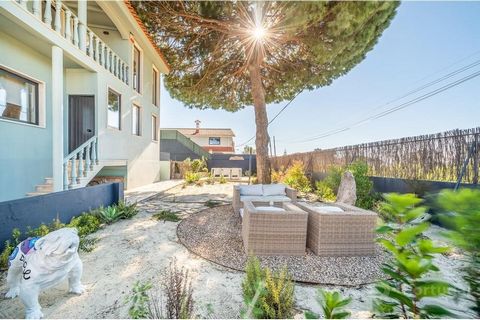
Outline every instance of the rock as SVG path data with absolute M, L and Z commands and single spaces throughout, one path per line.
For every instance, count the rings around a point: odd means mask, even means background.
M 340 184 L 337 195 L 337 202 L 345 203 L 346 204 L 351 205 L 355 205 L 356 199 L 356 185 L 355 180 L 353 175 L 351 171 L 346 171 L 342 176 Z

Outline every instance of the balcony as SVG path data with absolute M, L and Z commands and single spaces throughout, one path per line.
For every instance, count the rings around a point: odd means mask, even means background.
M 124 61 L 84 23 L 76 16 L 72 10 L 59 0 L 54 1 L 50 0 L 10 0 L 18 5 L 30 13 L 54 32 L 58 34 L 81 51 L 95 63 L 102 67 L 127 85 L 129 84 L 129 65 Z

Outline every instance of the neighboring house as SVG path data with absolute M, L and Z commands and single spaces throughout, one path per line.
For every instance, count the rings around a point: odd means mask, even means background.
M 0 201 L 23 197 L 27 193 L 37 194 L 85 186 L 95 175 L 123 176 L 126 186 L 130 188 L 158 181 L 160 173 L 159 122 L 160 74 L 168 72 L 169 68 L 162 55 L 144 28 L 131 5 L 125 1 L 2 0 L 0 7 Z
M 235 148 L 234 139 L 235 135 L 232 129 L 208 128 L 200 128 L 200 121 L 197 119 L 195 128 L 169 128 L 164 130 L 175 130 L 191 140 L 193 142 L 203 148 L 206 152 L 211 153 L 223 153 L 228 154 L 235 153 Z

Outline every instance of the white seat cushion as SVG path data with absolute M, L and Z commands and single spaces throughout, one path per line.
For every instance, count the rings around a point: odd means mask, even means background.
M 271 202 L 269 201 L 278 202 L 291 202 L 291 200 L 289 197 L 285 196 L 241 196 L 240 199 L 242 201 L 261 202 Z
M 263 194 L 263 188 L 261 184 L 257 184 L 259 185 L 243 185 L 239 187 L 240 189 L 240 195 L 243 196 L 262 196 Z
M 284 196 L 286 195 L 286 191 L 285 190 L 286 186 L 282 184 L 265 184 L 267 185 L 263 185 L 263 195 L 266 196 L 275 196 L 280 195 Z

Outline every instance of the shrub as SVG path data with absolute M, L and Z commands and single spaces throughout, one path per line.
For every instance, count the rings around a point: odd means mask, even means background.
M 188 171 L 186 172 L 185 173 L 185 182 L 188 184 L 193 184 L 199 181 L 200 180 L 200 176 L 199 173 Z
M 466 263 L 463 269 L 464 273 L 463 277 L 469 287 L 469 293 L 473 299 L 470 299 L 473 305 L 471 308 L 480 319 L 480 191 L 467 189 L 462 189 L 457 192 L 449 191 L 443 191 L 439 196 L 438 201 L 442 209 L 448 213 L 441 217 L 443 223 L 452 229 L 446 234 L 454 244 L 465 251 Z
M 219 183 L 222 184 L 228 183 L 227 182 L 227 180 L 222 174 L 219 179 Z
M 438 267 L 433 263 L 433 259 L 436 254 L 447 252 L 448 247 L 438 247 L 429 239 L 422 234 L 429 228 L 429 223 L 425 222 L 426 216 L 426 208 L 418 205 L 422 200 L 411 194 L 402 195 L 396 194 L 385 195 L 387 202 L 382 205 L 391 218 L 392 222 L 383 225 L 377 229 L 377 233 L 385 235 L 378 240 L 392 255 L 391 260 L 384 264 L 382 270 L 390 279 L 379 282 L 375 287 L 380 297 L 374 300 L 375 311 L 381 318 L 420 318 L 443 317 L 452 315 L 448 310 L 441 306 L 436 298 L 447 295 L 452 287 L 449 283 L 432 277 L 432 272 L 439 271 Z
M 177 222 L 181 220 L 182 219 L 178 217 L 177 212 L 173 212 L 169 210 L 162 210 L 152 216 L 154 219 L 159 220 L 167 221 L 172 222 Z
M 347 298 L 343 298 L 339 292 L 335 291 L 327 291 L 319 289 L 317 293 L 317 300 L 321 306 L 323 311 L 323 315 L 325 319 L 344 319 L 350 317 L 351 313 L 342 309 L 352 301 L 351 297 Z M 317 314 L 310 313 L 308 318 L 319 318 Z
M 73 217 L 68 225 L 68 227 L 72 227 L 77 228 L 79 237 L 82 237 L 89 234 L 94 232 L 100 229 L 101 222 L 99 218 L 95 215 L 87 213 L 84 213 L 77 217 Z
M 153 286 L 149 283 L 141 283 L 137 281 L 134 286 L 132 290 L 132 294 L 127 297 L 127 301 L 131 304 L 128 312 L 131 319 L 144 319 L 149 318 L 148 307 L 149 299 L 148 292 Z
M 0 270 L 3 270 L 8 268 L 9 257 L 12 253 L 16 245 L 12 244 L 10 240 L 6 240 L 8 241 L 5 241 L 5 245 L 3 250 L 1 254 L 0 255 Z
M 166 297 L 166 317 L 172 319 L 192 319 L 194 302 L 192 296 L 193 291 L 191 281 L 189 277 L 189 272 L 184 267 L 178 268 L 175 258 L 170 264 L 165 276 L 163 284 L 164 293 Z
M 84 252 L 91 252 L 95 249 L 96 245 L 99 240 L 99 239 L 95 237 L 91 238 L 88 238 L 84 236 L 82 236 L 81 238 L 80 236 L 79 249 L 82 250 Z
M 118 211 L 120 211 L 121 218 L 124 219 L 129 219 L 133 217 L 139 213 L 139 211 L 136 203 L 128 204 L 123 201 L 120 201 L 116 206 Z
M 300 161 L 294 161 L 294 163 L 286 170 L 285 175 L 283 182 L 295 189 L 301 192 L 307 193 L 311 191 L 311 184 L 309 180 L 305 175 L 303 163 Z
M 246 270 L 246 274 L 242 286 L 243 296 L 246 309 L 242 313 L 244 317 L 250 318 L 254 317 L 259 319 L 268 318 L 291 318 L 293 314 L 294 296 L 294 284 L 286 268 L 279 272 L 272 273 L 268 268 L 263 269 L 260 265 L 259 259 L 252 257 L 247 261 Z
M 280 183 L 284 181 L 285 177 L 285 169 L 282 165 L 278 171 L 273 169 L 272 168 L 271 175 L 271 179 L 272 183 Z
M 107 224 L 109 224 L 113 223 L 117 221 L 122 217 L 121 214 L 122 214 L 120 210 L 115 206 L 111 206 L 104 208 L 102 207 L 94 211 L 96 215 L 100 218 L 101 221 Z
M 215 184 L 215 178 L 212 173 L 210 173 L 207 175 L 206 182 L 206 183 L 211 185 Z
M 315 192 L 321 201 L 326 202 L 333 202 L 337 199 L 331 187 L 327 184 L 325 180 L 321 180 L 323 181 L 316 181 L 315 186 L 316 186 L 316 190 Z
M 42 237 L 46 235 L 50 232 L 49 228 L 46 224 L 42 223 L 38 228 L 32 229 L 32 228 L 28 226 L 27 229 L 26 233 L 27 237 Z

